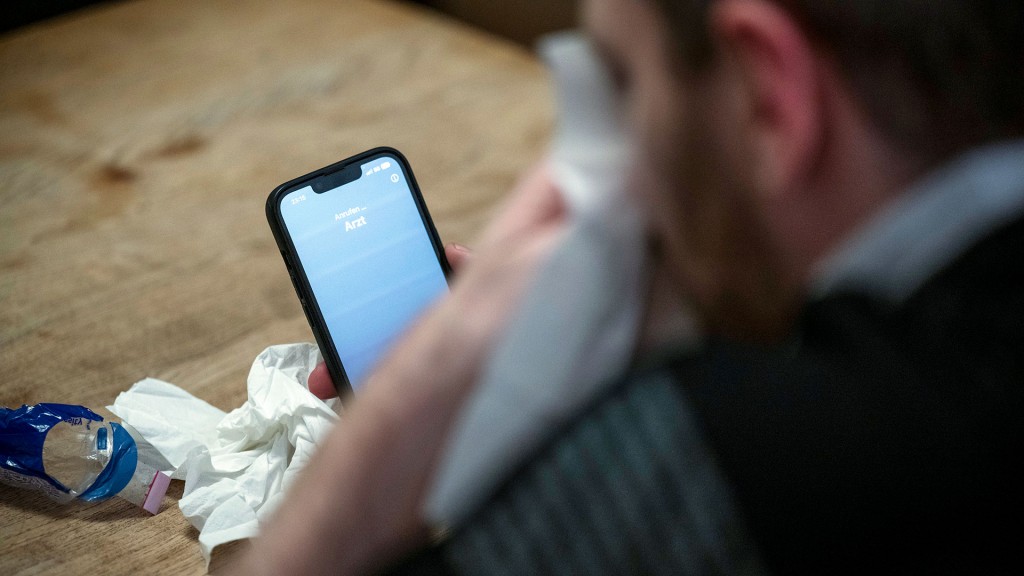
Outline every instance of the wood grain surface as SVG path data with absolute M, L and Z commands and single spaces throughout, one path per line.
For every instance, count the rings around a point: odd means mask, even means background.
M 86 405 L 103 412 L 119 393 L 146 376 L 169 380 L 222 409 L 231 410 L 245 401 L 245 380 L 252 360 L 268 345 L 312 339 L 265 220 L 264 199 L 277 184 L 370 147 L 390 144 L 408 156 L 443 240 L 469 244 L 522 169 L 541 155 L 550 133 L 552 110 L 546 74 L 530 52 L 410 4 L 366 1 L 143 0 L 94 8 L 0 37 L 0 406 L 55 402 Z M 195 532 L 176 507 L 183 486 L 174 482 L 159 514 L 151 517 L 120 500 L 58 507 L 37 494 L 0 485 L 0 574 L 205 574 Z

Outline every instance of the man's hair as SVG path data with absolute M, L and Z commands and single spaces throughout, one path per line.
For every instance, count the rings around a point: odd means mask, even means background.
M 934 161 L 981 142 L 1024 136 L 1024 0 L 771 0 L 788 12 L 815 46 L 834 57 L 856 97 L 862 102 L 875 125 L 893 142 Z M 684 66 L 699 71 L 715 59 L 715 53 L 707 27 L 708 7 L 716 0 L 654 0 L 666 17 Z

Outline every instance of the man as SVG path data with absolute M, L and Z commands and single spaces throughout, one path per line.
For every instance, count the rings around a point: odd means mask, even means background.
M 562 208 L 542 166 L 527 177 L 454 282 L 451 294 L 427 314 L 383 363 L 245 560 L 245 568 L 263 573 L 462 572 L 657 573 L 1008 572 L 1014 570 L 1020 477 L 1010 472 L 1022 431 L 1020 383 L 1024 382 L 1024 221 L 1024 140 L 1024 70 L 1024 6 L 1014 1 L 808 0 L 588 0 L 583 24 L 616 74 L 639 157 L 632 189 L 649 213 L 654 254 L 667 290 L 696 307 L 708 338 L 701 350 L 684 352 L 664 342 L 571 426 L 558 434 L 465 524 L 434 544 L 418 514 L 444 439 L 489 350 L 537 265 L 559 240 Z

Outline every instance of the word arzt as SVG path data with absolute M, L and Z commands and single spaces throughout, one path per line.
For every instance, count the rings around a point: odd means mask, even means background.
M 362 226 L 366 225 L 366 219 L 364 215 L 358 218 L 350 221 L 345 221 L 345 231 L 347 232 L 355 229 Z

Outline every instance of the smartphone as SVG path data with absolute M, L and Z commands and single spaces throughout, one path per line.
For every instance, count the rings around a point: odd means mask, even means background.
M 444 251 L 406 157 L 394 149 L 380 146 L 279 185 L 268 197 L 266 208 L 268 220 L 303 309 L 339 395 L 344 397 L 358 390 L 378 360 L 405 328 L 448 288 L 449 267 Z

